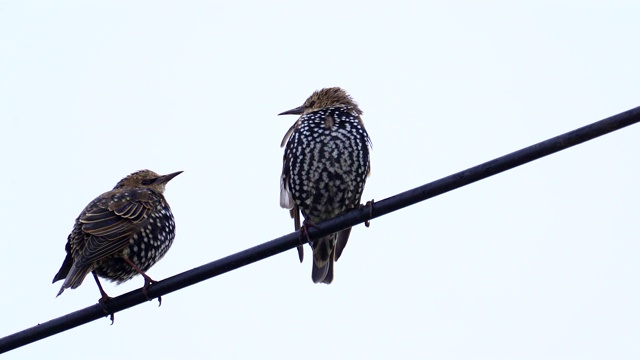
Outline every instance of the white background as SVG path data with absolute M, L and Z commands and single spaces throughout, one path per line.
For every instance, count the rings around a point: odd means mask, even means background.
M 275 115 L 299 105 L 316 89 L 333 86 L 345 87 L 364 111 L 364 120 L 373 142 L 372 172 L 362 199 L 381 199 L 640 105 L 639 4 L 611 2 L 544 2 L 220 1 L 4 1 L 0 1 L 0 237 L 0 337 L 94 304 L 100 295 L 90 276 L 81 287 L 55 298 L 61 283 L 50 284 L 65 257 L 64 244 L 76 217 L 86 204 L 132 171 L 147 168 L 163 173 L 185 170 L 167 186 L 166 196 L 176 216 L 177 237 L 169 254 L 148 273 L 159 280 L 291 232 L 294 228 L 287 211 L 279 208 L 280 140 L 295 118 Z M 166 296 L 160 309 L 155 301 L 116 314 L 114 326 L 105 318 L 10 352 L 3 359 L 62 357 L 66 359 L 229 359 L 431 358 L 448 359 L 631 359 L 640 357 L 639 227 L 638 223 L 640 127 L 636 125 L 383 217 L 354 229 L 331 286 L 312 284 L 309 247 L 305 264 L 299 264 L 294 250 Z M 139 277 L 121 286 L 103 282 L 112 297 L 140 287 L 144 281 Z

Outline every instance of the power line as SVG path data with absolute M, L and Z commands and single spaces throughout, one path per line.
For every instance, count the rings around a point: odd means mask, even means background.
M 312 241 L 316 239 L 425 200 L 513 168 L 636 123 L 640 121 L 640 106 L 627 111 L 530 146 L 495 159 L 377 202 L 370 207 L 354 210 L 325 222 L 318 224 L 318 228 L 310 228 L 308 233 Z M 305 241 L 295 232 L 168 278 L 150 286 L 148 290 L 148 298 L 156 298 L 252 263 L 293 248 Z M 0 339 L 0 354 L 106 316 L 102 305 L 96 304 L 88 307 L 13 334 Z M 138 289 L 109 300 L 105 307 L 108 312 L 115 313 L 148 301 L 142 290 Z

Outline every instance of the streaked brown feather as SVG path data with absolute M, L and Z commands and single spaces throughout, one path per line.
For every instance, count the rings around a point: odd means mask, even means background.
M 111 198 L 100 201 L 85 209 L 79 220 L 82 225 L 82 231 L 90 236 L 85 236 L 85 244 L 80 246 L 82 253 L 80 264 L 87 264 L 116 253 L 120 251 L 129 243 L 129 239 L 148 223 L 149 219 L 148 215 L 153 205 L 148 189 L 137 189 L 125 191 L 116 191 Z
M 175 224 L 172 212 L 163 195 L 165 184 L 183 171 L 162 175 L 149 170 L 140 170 L 129 175 L 119 181 L 113 189 L 99 196 L 86 206 L 76 220 L 73 229 L 68 237 L 65 249 L 67 255 L 59 271 L 54 277 L 53 282 L 65 279 L 60 289 L 58 296 L 67 288 L 76 288 L 81 284 L 88 273 L 92 271 L 102 295 L 102 301 L 109 298 L 100 285 L 98 276 L 120 283 L 140 274 L 145 277 L 145 288 L 153 281 L 144 273 L 165 255 L 175 238 Z

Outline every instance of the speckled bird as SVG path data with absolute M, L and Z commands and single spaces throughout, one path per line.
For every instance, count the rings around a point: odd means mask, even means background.
M 315 91 L 301 106 L 284 112 L 278 115 L 294 114 L 301 115 L 285 135 L 281 144 L 285 149 L 281 179 L 280 206 L 289 210 L 294 220 L 296 230 L 300 228 L 300 211 L 304 217 L 303 229 L 334 217 L 359 206 L 362 194 L 370 168 L 370 140 L 361 118 L 362 112 L 353 99 L 342 88 L 334 87 Z M 314 283 L 331 283 L 333 279 L 333 267 L 347 243 L 351 229 L 349 228 L 310 243 L 313 250 L 312 279 Z M 301 245 L 297 248 L 301 262 L 303 258 L 303 251 Z
M 66 248 L 67 255 L 59 271 L 54 277 L 53 282 L 64 279 L 58 297 L 67 288 L 74 289 L 81 285 L 86 276 L 91 272 L 101 292 L 101 302 L 107 301 L 109 297 L 104 291 L 98 279 L 100 277 L 119 283 L 126 281 L 139 274 L 145 278 L 144 291 L 153 281 L 145 272 L 165 255 L 172 244 L 175 236 L 175 227 L 174 216 L 163 194 L 166 184 L 183 171 L 161 176 L 151 170 L 142 170 L 131 174 L 119 181 L 114 189 L 99 196 L 88 204 L 76 220 L 72 231 L 68 237 Z

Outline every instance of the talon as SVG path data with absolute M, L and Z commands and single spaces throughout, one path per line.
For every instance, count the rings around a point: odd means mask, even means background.
M 145 296 L 148 300 L 153 300 L 153 298 L 150 298 L 148 294 L 148 287 L 153 284 L 157 283 L 158 282 L 152 279 L 148 276 L 149 275 L 143 274 L 143 275 L 145 279 L 145 283 L 142 288 L 142 290 Z M 156 297 L 158 298 L 159 303 L 158 307 L 160 307 L 162 302 L 162 300 L 161 296 Z
M 130 260 L 126 258 L 122 259 L 135 269 L 138 273 L 144 277 L 145 282 L 142 288 L 142 290 L 145 296 L 148 300 L 152 300 L 153 299 L 148 296 L 148 287 L 153 284 L 157 283 L 158 282 L 154 280 L 149 277 L 149 276 Z M 160 307 L 161 305 L 161 296 L 159 296 L 158 298 L 159 304 Z
M 106 304 L 111 298 L 112 297 L 106 296 L 106 293 L 104 293 L 102 297 L 98 300 L 98 302 L 102 307 L 102 309 L 106 317 L 108 314 L 110 321 L 111 319 L 111 324 L 109 325 L 113 325 L 114 323 L 114 313 L 109 312 L 107 309 Z
M 373 216 L 373 206 L 375 202 L 373 199 L 369 201 L 364 205 L 360 204 L 360 209 L 367 207 L 369 208 L 369 218 L 372 218 Z M 367 227 L 371 226 L 370 225 L 370 220 L 365 220 L 364 225 Z
M 318 226 L 316 224 L 309 220 L 305 219 L 302 224 L 300 231 L 301 231 L 300 236 L 301 246 L 302 244 L 302 235 L 306 236 L 307 240 L 307 242 L 311 243 L 311 240 L 308 233 L 308 229 L 312 227 L 317 228 L 318 230 Z

